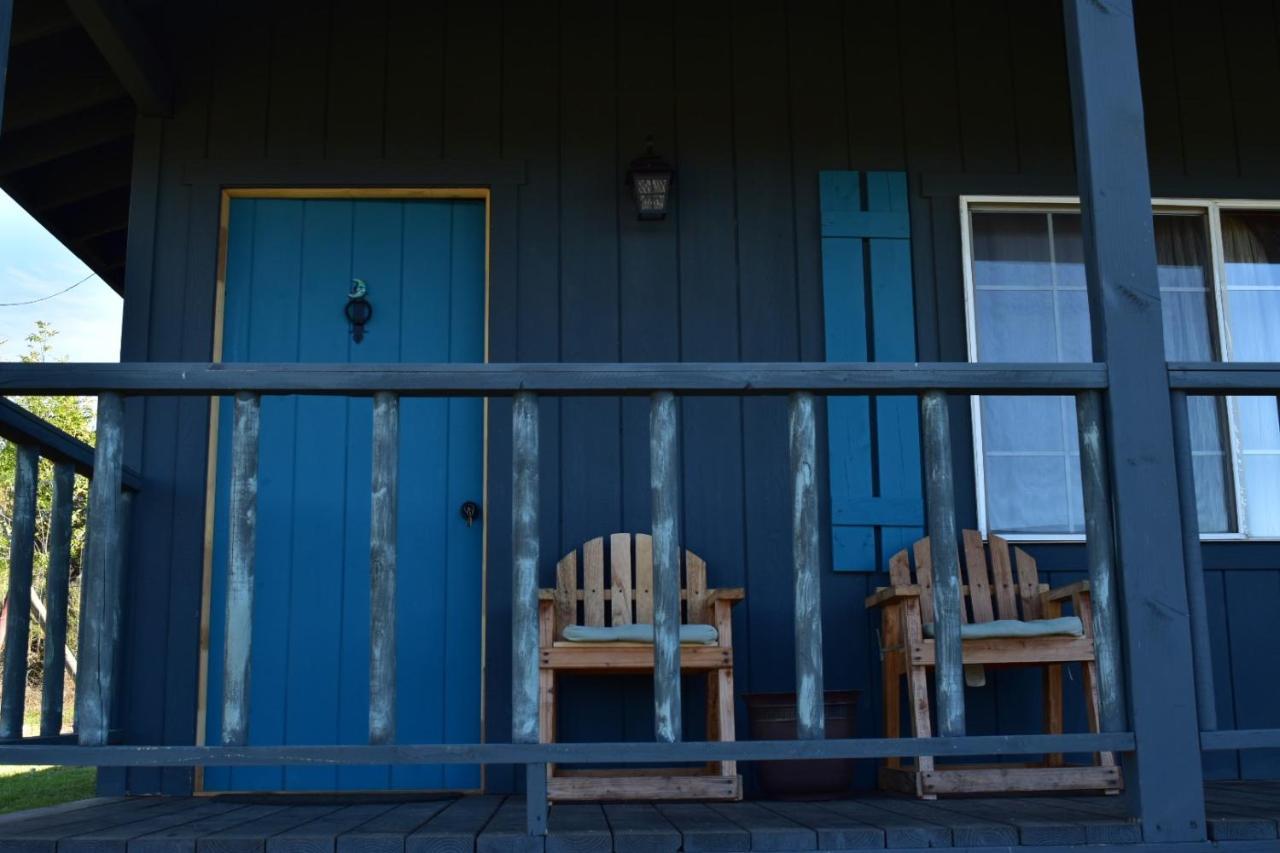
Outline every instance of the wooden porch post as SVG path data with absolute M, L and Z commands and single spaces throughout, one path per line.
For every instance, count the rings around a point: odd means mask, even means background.
M 537 396 L 530 392 L 518 392 L 513 400 L 512 497 L 512 741 L 516 743 L 537 743 L 539 739 L 539 640 L 538 636 L 539 492 L 539 416 Z M 547 811 L 546 792 L 546 765 L 542 763 L 526 764 L 526 823 L 529 836 L 546 834 Z
M 1121 583 L 1130 715 L 1139 750 L 1126 759 L 1126 792 L 1142 821 L 1145 842 L 1191 842 L 1205 839 L 1203 785 L 1194 688 L 1170 402 L 1156 267 L 1150 190 L 1132 0 L 1065 0 L 1064 5 L 1079 185 L 1083 211 L 1084 252 L 1096 358 L 1108 361 L 1109 385 L 1105 395 L 1108 470 L 1115 505 L 1117 570 Z
M 816 430 L 813 394 L 799 391 L 791 396 L 789 429 L 793 508 L 792 521 L 793 543 L 795 659 L 797 694 L 797 738 L 802 739 L 822 739 L 825 734 L 825 715 L 822 634 L 818 507 L 816 476 Z
M 369 742 L 373 744 L 390 744 L 396 740 L 396 686 L 397 652 L 396 640 L 397 538 L 399 438 L 399 399 L 394 393 L 380 392 L 374 395 L 373 410 L 370 569 L 370 677 Z
M 956 526 L 954 480 L 950 435 L 949 403 L 945 392 L 934 390 L 924 392 L 920 400 L 926 487 L 927 532 L 929 537 L 934 583 L 937 711 L 939 732 L 941 737 L 959 737 L 965 734 L 964 690 L 961 633 L 961 609 L 963 605 L 960 580 L 959 547 Z
M 95 462 L 89 497 L 87 538 L 82 576 L 80 665 L 77 678 L 76 725 L 81 745 L 98 746 L 107 744 L 114 693 L 115 661 L 119 641 L 122 602 L 118 592 L 124 587 L 119 577 L 123 567 L 124 502 L 121 489 L 123 470 L 123 397 L 117 393 L 102 393 L 98 399 Z
M 48 569 L 45 604 L 46 612 L 44 670 L 41 719 L 41 736 L 51 736 L 60 733 L 63 722 L 64 678 L 63 670 L 66 665 L 66 637 L 68 618 L 68 593 L 72 527 L 72 507 L 75 473 L 70 462 L 58 462 L 53 465 L 52 502 L 49 536 Z
M 229 508 L 228 565 L 224 657 L 222 743 L 229 746 L 244 746 L 248 740 L 250 693 L 250 667 L 252 644 L 252 619 L 254 590 L 259 453 L 260 396 L 247 392 L 238 392 L 235 397 Z
M 671 392 L 663 391 L 652 394 L 650 426 L 653 555 L 654 567 L 654 690 L 656 739 L 660 742 L 679 742 L 682 735 L 679 626 L 680 622 L 680 509 L 678 427 L 677 401 Z
M 17 448 L 17 461 L 14 482 L 14 505 L 11 529 L 7 599 L 9 603 L 9 615 L 5 628 L 3 693 L 0 697 L 0 738 L 17 738 L 23 735 L 28 650 L 30 638 L 31 600 L 30 594 L 33 572 L 39 453 L 35 447 L 21 444 Z

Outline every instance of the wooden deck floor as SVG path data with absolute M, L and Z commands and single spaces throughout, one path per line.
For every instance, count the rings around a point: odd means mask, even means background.
M 1088 844 L 1141 845 L 1140 828 L 1124 815 L 1119 799 L 1102 797 L 957 799 L 929 802 L 890 797 L 869 797 L 822 803 L 790 803 L 571 805 L 553 807 L 546 839 L 523 835 L 524 801 L 516 797 L 487 796 L 425 801 L 376 802 L 345 799 L 299 801 L 268 797 L 99 799 L 0 818 L 0 853 L 437 853 L 443 851 L 581 853 L 665 853 L 707 851 L 792 851 L 1034 846 L 1069 847 Z M 1213 783 L 1208 790 L 1211 838 L 1217 841 L 1276 840 L 1280 834 L 1280 783 Z

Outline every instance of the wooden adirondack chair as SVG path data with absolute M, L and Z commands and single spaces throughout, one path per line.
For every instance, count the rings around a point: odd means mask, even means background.
M 1036 562 L 1022 549 L 1014 548 L 1017 576 L 1015 581 L 1008 542 L 994 533 L 990 538 L 990 564 L 979 532 L 964 530 L 962 560 L 967 584 L 962 587 L 962 657 L 969 686 L 982 686 L 986 667 L 1043 666 L 1045 731 L 1063 732 L 1062 664 L 1079 662 L 1089 729 L 1099 732 L 1099 701 L 1088 581 L 1053 590 L 1039 582 Z M 906 549 L 893 556 L 890 562 L 890 587 L 880 588 L 866 600 L 866 606 L 882 611 L 884 719 L 886 737 L 900 737 L 901 681 L 905 675 L 913 735 L 920 738 L 932 736 L 927 675 L 935 663 L 933 586 L 929 539 L 914 543 L 914 577 Z M 1090 766 L 1067 766 L 1062 755 L 1048 755 L 1042 764 L 956 765 L 936 766 L 932 756 L 919 757 L 908 767 L 899 759 L 889 759 L 879 773 L 881 787 L 928 798 L 955 793 L 1062 790 L 1118 791 L 1123 781 L 1112 753 L 1099 753 Z M 1081 623 L 1072 629 L 1048 620 L 1060 620 L 1066 599 Z
M 605 580 L 605 538 L 595 538 L 582 545 L 581 574 L 577 549 L 564 556 L 557 564 L 557 588 L 540 590 L 540 740 L 554 743 L 556 734 L 556 678 L 559 673 L 610 675 L 654 672 L 653 641 L 610 639 L 610 633 L 632 632 L 653 622 L 653 564 L 651 535 L 619 533 L 608 537 L 609 582 Z M 681 671 L 707 675 L 707 739 L 733 741 L 735 736 L 731 607 L 745 597 L 742 588 L 710 589 L 706 585 L 706 563 L 691 551 L 685 551 L 682 591 L 682 632 L 689 626 L 710 626 L 702 631 L 709 643 L 681 643 Z M 553 801 L 649 799 L 741 799 L 741 780 L 734 761 L 724 761 L 696 768 L 669 768 L 572 770 L 548 766 L 548 797 Z M 565 634 L 598 634 L 591 640 L 573 639 Z

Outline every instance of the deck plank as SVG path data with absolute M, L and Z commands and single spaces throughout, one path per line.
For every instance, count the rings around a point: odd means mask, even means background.
M 136 820 L 141 812 L 163 807 L 164 801 L 159 798 L 140 798 L 123 802 L 102 811 L 95 810 L 92 816 L 81 813 L 76 819 L 69 822 L 53 816 L 0 828 L 0 853 L 55 853 L 58 841 L 68 836 L 107 828 Z
M 1027 804 L 1018 799 L 948 799 L 936 800 L 937 807 L 952 811 L 967 818 L 974 818 L 1012 826 L 1018 831 L 1018 842 L 1024 845 L 1033 846 L 1084 844 L 1088 840 L 1084 826 L 1059 812 L 1048 812 Z
M 552 806 L 548 821 L 548 833 L 545 846 L 547 853 L 610 853 L 613 849 L 613 839 L 609 825 L 601 806 L 594 804 L 565 804 Z
M 339 835 L 336 847 L 337 853 L 405 853 L 406 837 L 424 825 L 444 809 L 453 803 L 453 799 L 442 799 L 433 801 L 406 803 L 399 805 L 363 824 Z
M 0 815 L 0 827 L 6 828 L 11 825 L 31 821 L 53 818 L 69 820 L 72 812 L 82 813 L 90 809 L 97 809 L 123 803 L 127 798 L 121 796 L 88 798 L 39 808 L 29 809 Z
M 393 808 L 392 804 L 377 804 L 368 803 L 347 806 L 277 834 L 267 840 L 266 853 L 335 853 L 338 837 L 384 814 Z
M 475 850 L 476 837 L 494 815 L 504 798 L 500 796 L 482 796 L 459 799 L 441 811 L 424 825 L 407 836 L 405 843 L 405 853 L 471 853 Z
M 886 848 L 952 847 L 952 832 L 948 826 L 881 808 L 874 801 L 860 800 L 842 800 L 822 803 L 823 807 L 878 828 L 884 833 Z
M 752 851 L 768 851 L 772 853 L 817 850 L 817 835 L 815 831 L 755 802 L 711 804 L 712 810 L 734 822 L 750 833 Z
M 680 833 L 661 813 L 654 805 L 646 803 L 629 803 L 625 804 L 607 804 L 602 807 L 612 833 L 615 853 L 675 853 L 680 850 L 682 841 Z
M 252 821 L 212 833 L 197 840 L 197 853 L 264 853 L 269 839 L 278 834 L 338 810 L 339 806 L 331 805 L 300 805 L 285 808 Z
M 1026 797 L 1019 800 L 1043 810 L 1057 812 L 1065 818 L 1084 827 L 1087 842 L 1091 844 L 1124 844 L 1137 843 L 1142 840 L 1141 826 L 1137 821 L 1127 815 L 1122 807 L 1118 809 L 1108 806 L 1098 807 L 1090 801 L 1095 798 L 1065 797 L 1056 798 L 1046 797 Z
M 1267 806 L 1252 802 L 1250 798 L 1239 793 L 1207 788 L 1206 793 L 1206 817 L 1210 839 L 1216 841 L 1268 840 L 1278 838 L 1277 817 Z
M 818 849 L 824 850 L 877 849 L 886 847 L 885 832 L 880 828 L 841 813 L 826 808 L 820 803 L 788 802 L 761 802 L 761 806 L 814 831 L 816 835 Z
M 232 827 L 245 824 L 283 809 L 283 805 L 258 805 L 241 803 L 233 810 L 214 816 L 206 817 L 193 822 L 171 827 L 131 839 L 128 845 L 128 853 L 195 853 L 198 839 Z
M 890 811 L 946 826 L 951 831 L 953 847 L 1016 846 L 1019 842 L 1019 830 L 1010 824 L 948 810 L 939 806 L 937 801 L 928 802 L 902 799 L 894 797 L 885 797 L 875 801 L 878 806 Z
M 705 805 L 692 803 L 670 803 L 657 805 L 658 811 L 681 833 L 683 853 L 740 853 L 751 850 L 751 834 Z
M 227 812 L 233 808 L 231 804 L 208 801 L 177 800 L 139 813 L 136 820 L 64 837 L 58 841 L 58 853 L 125 853 L 129 840 L 157 831 L 193 822 L 201 818 Z
M 512 796 L 503 801 L 493 816 L 480 833 L 475 843 L 477 853 L 541 853 L 545 848 L 546 836 L 530 836 L 527 831 L 527 818 L 525 798 Z

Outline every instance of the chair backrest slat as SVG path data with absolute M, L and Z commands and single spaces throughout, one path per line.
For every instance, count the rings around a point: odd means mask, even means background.
M 999 618 L 1003 620 L 1015 620 L 1019 619 L 1018 594 L 1018 586 L 1014 581 L 1007 542 L 999 536 L 992 534 L 990 538 L 990 559 L 993 578 L 993 589 Z
M 610 535 L 611 591 L 611 617 L 613 626 L 627 625 L 632 623 L 632 592 L 633 588 L 631 534 L 619 533 Z
M 691 552 L 685 551 L 686 589 L 687 598 L 686 605 L 688 624 L 709 624 L 707 613 L 707 591 L 706 568 L 705 562 L 699 557 Z
M 920 603 L 923 622 L 927 624 L 934 622 L 932 565 L 929 539 L 926 537 L 914 543 L 913 547 L 916 563 L 917 582 L 921 589 Z
M 603 539 L 598 537 L 583 544 L 584 569 L 583 578 L 584 624 L 591 627 L 604 627 L 604 577 L 603 566 L 604 556 Z
M 1043 618 L 1043 609 L 1040 597 L 1039 581 L 1036 561 L 1025 551 L 1020 548 L 1015 548 L 1015 555 L 1023 619 L 1032 620 Z
M 907 550 L 903 549 L 892 556 L 889 562 L 889 568 L 890 582 L 892 586 L 904 586 L 912 583 L 909 559 Z
M 577 624 L 578 619 L 577 594 L 577 551 L 575 550 L 564 556 L 557 564 L 556 573 L 556 587 L 554 595 L 554 601 L 556 621 L 556 639 L 562 638 L 565 627 Z
M 636 623 L 649 624 L 653 623 L 653 571 L 652 538 L 650 534 L 635 534 L 635 588 L 634 592 L 635 610 Z
M 969 598 L 973 622 L 978 623 L 990 622 L 994 620 L 991 591 L 987 565 L 987 559 L 981 536 L 976 530 L 963 530 L 964 556 L 969 592 Z

